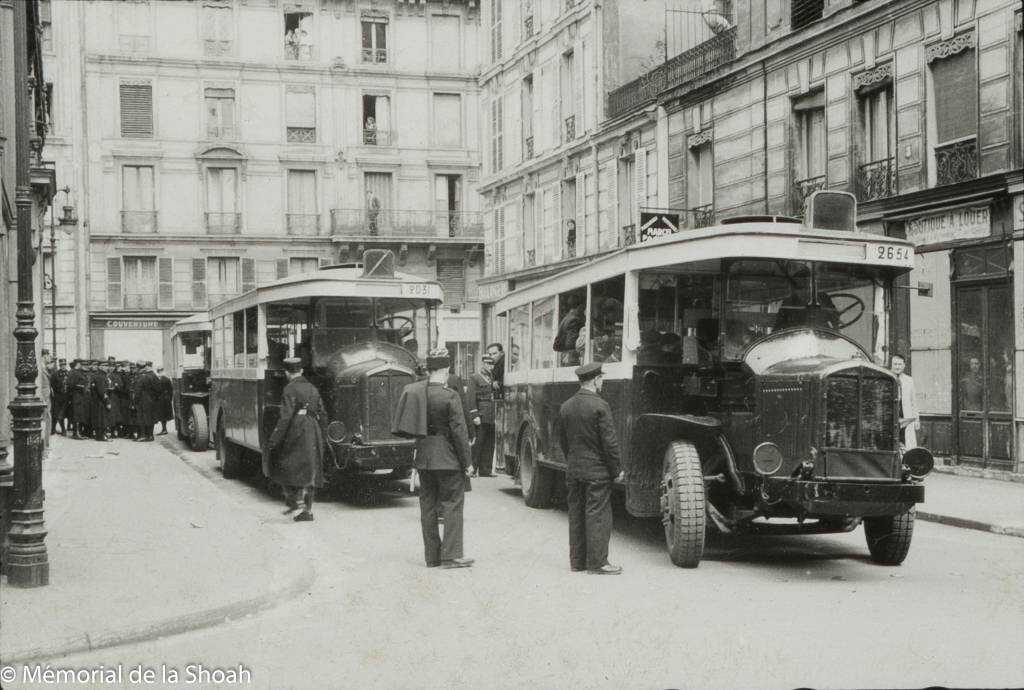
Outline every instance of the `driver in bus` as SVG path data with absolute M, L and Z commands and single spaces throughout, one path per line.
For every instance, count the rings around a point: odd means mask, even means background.
M 839 329 L 839 313 L 831 298 L 826 292 L 819 290 L 817 303 L 811 303 L 810 272 L 809 267 L 801 265 L 789 278 L 792 289 L 791 293 L 783 302 L 779 309 L 774 327 L 775 330 L 804 326 L 818 328 Z

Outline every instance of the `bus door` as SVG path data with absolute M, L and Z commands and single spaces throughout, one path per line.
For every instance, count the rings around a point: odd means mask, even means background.
M 266 325 L 267 363 L 262 382 L 260 437 L 260 446 L 264 448 L 279 418 L 283 391 L 288 382 L 284 367 L 284 359 L 297 356 L 303 359 L 303 366 L 308 368 L 310 348 L 309 305 L 303 304 L 274 303 L 266 306 Z

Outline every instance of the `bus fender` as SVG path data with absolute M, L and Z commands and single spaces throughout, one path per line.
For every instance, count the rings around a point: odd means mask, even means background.
M 722 432 L 722 422 L 715 417 L 684 414 L 649 413 L 640 415 L 634 424 L 631 437 L 638 440 L 634 445 L 634 455 L 639 458 L 659 458 L 665 447 L 672 441 L 678 439 L 688 440 L 696 444 L 703 458 L 718 455 L 724 459 L 724 469 L 730 484 L 737 492 L 744 493 L 744 487 L 736 466 L 735 456 L 729 443 Z

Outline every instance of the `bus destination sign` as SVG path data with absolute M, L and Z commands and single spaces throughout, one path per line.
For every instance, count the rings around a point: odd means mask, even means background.
M 652 239 L 677 233 L 679 229 L 679 214 L 675 213 L 665 213 L 641 212 L 641 223 L 639 240 L 641 243 Z
M 901 266 L 914 267 L 914 250 L 910 247 L 898 245 L 878 243 L 867 243 L 866 248 L 866 258 L 873 263 L 878 263 Z
M 426 283 L 402 283 L 402 297 L 430 297 L 430 285 Z

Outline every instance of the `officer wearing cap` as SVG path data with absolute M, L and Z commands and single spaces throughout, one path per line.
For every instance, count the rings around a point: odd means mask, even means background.
M 109 413 L 111 409 L 110 392 L 112 382 L 109 376 L 109 360 L 98 360 L 97 365 L 97 370 L 93 376 L 92 383 L 93 396 L 92 407 L 92 429 L 95 435 L 95 439 L 99 441 L 109 441 L 108 429 L 109 423 Z
M 421 525 L 426 565 L 430 567 L 459 568 L 472 566 L 474 560 L 463 555 L 463 520 L 464 492 L 473 469 L 464 412 L 459 394 L 445 385 L 451 361 L 448 351 L 444 348 L 429 351 L 426 361 L 428 379 L 407 385 L 403 390 L 394 414 L 392 432 L 399 436 L 417 439 L 414 465 L 419 474 Z M 439 536 L 438 517 L 444 518 L 444 537 Z
M 74 439 L 80 439 L 88 422 L 89 381 L 84 368 L 85 360 L 75 359 L 72 363 L 72 371 L 68 378 L 68 386 L 71 397 L 71 421 L 73 429 L 73 435 Z
M 487 354 L 482 358 L 480 368 L 470 376 L 466 399 L 470 408 L 468 415 L 475 430 L 475 440 L 472 447 L 473 463 L 481 477 L 491 477 L 495 442 L 495 411 L 492 369 L 494 360 Z
M 68 379 L 71 373 L 67 366 L 66 358 L 60 358 L 58 362 L 58 368 L 51 377 L 51 394 L 52 398 L 51 419 L 51 433 L 56 433 L 59 425 L 61 435 L 66 435 L 65 419 L 67 415 L 70 390 L 68 386 Z
M 310 521 L 314 519 L 312 509 L 315 488 L 323 486 L 323 458 L 327 448 L 325 437 L 327 415 L 319 391 L 303 376 L 302 359 L 298 357 L 284 358 L 285 371 L 289 382 L 283 390 L 280 416 L 268 442 L 271 457 L 269 478 L 279 484 L 283 489 L 287 508 L 285 515 L 299 508 L 299 501 L 303 503 L 303 510 L 294 517 L 294 521 Z
M 580 390 L 560 407 L 558 423 L 558 441 L 567 463 L 567 490 L 570 566 L 573 571 L 587 571 L 594 574 L 620 574 L 623 568 L 608 563 L 608 548 L 612 529 L 611 482 L 624 478 L 620 468 L 620 450 L 610 406 L 599 394 L 603 383 L 601 363 L 592 362 L 576 368 L 575 372 L 580 382 Z

